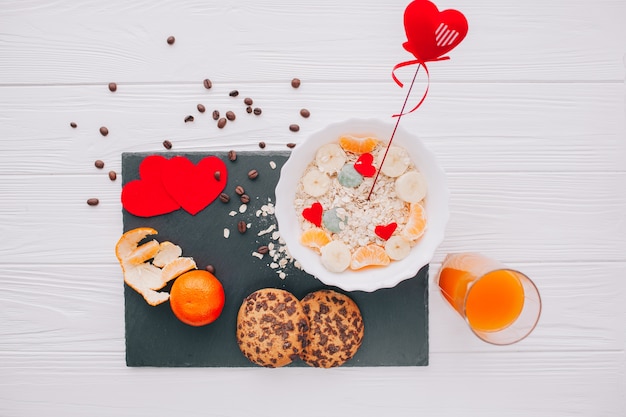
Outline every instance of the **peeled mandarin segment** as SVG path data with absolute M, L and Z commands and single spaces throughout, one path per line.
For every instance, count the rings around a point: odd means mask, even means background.
M 426 228 L 427 223 L 425 211 L 423 207 L 420 203 L 410 203 L 409 217 L 407 222 L 401 234 L 408 239 L 412 241 L 419 239 L 423 234 Z
M 366 246 L 360 247 L 353 253 L 350 265 L 350 269 L 357 270 L 369 266 L 387 266 L 391 261 L 384 248 L 375 244 L 371 244 Z
M 142 227 L 130 230 L 124 233 L 118 241 L 116 245 L 115 251 L 117 259 L 121 264 L 137 247 L 139 242 L 150 235 L 157 235 L 158 233 L 154 228 Z
M 198 268 L 193 258 L 187 257 L 181 257 L 173 260 L 163 267 L 161 276 L 162 278 L 162 286 L 159 288 L 152 288 L 155 289 L 159 289 L 166 285 L 170 281 L 176 278 L 186 272 L 193 270 Z
M 182 251 L 181 247 L 172 243 L 168 241 L 160 243 L 160 247 L 158 252 L 155 256 L 152 262 L 154 265 L 163 268 L 165 265 L 174 260 L 182 255 Z
M 378 143 L 377 139 L 373 137 L 357 137 L 346 135 L 339 137 L 339 144 L 345 151 L 357 154 L 361 154 L 370 152 L 374 150 Z
M 319 250 L 324 246 L 331 242 L 331 237 L 323 229 L 319 228 L 312 228 L 303 232 L 300 237 L 300 242 L 305 246 L 315 249 Z
M 153 240 L 139 246 L 133 251 L 132 251 L 124 261 L 124 263 L 132 265 L 137 265 L 145 262 L 150 259 L 154 258 L 159 251 L 160 245 L 156 240 Z

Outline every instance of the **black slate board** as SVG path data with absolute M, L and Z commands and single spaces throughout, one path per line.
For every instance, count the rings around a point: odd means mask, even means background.
M 175 319 L 168 302 L 155 307 L 149 306 L 139 294 L 125 285 L 126 362 L 128 366 L 187 367 L 242 367 L 255 366 L 242 355 L 237 345 L 235 336 L 236 316 L 241 303 L 246 296 L 257 289 L 269 287 L 287 289 L 300 299 L 309 292 L 328 287 L 312 276 L 290 265 L 285 269 L 287 276 L 282 280 L 269 265 L 271 259 L 266 255 L 263 260 L 252 256 L 252 252 L 269 241 L 267 235 L 258 236 L 258 232 L 277 222 L 273 216 L 256 217 L 256 211 L 270 200 L 275 201 L 274 190 L 280 174 L 280 169 L 289 156 L 289 152 L 239 152 L 236 162 L 229 161 L 225 152 L 203 153 L 162 153 L 168 158 L 178 155 L 185 156 L 195 163 L 207 155 L 217 156 L 227 164 L 229 178 L 225 191 L 232 198 L 226 205 L 217 200 L 194 217 L 181 209 L 169 214 L 147 218 L 137 217 L 123 210 L 124 231 L 139 227 L 152 227 L 159 232 L 156 238 L 159 242 L 168 240 L 182 247 L 184 256 L 192 256 L 200 269 L 211 263 L 225 289 L 226 301 L 222 315 L 212 324 L 198 328 L 186 325 Z M 355 356 L 343 366 L 428 366 L 428 265 L 415 276 L 391 289 L 382 289 L 371 293 L 356 291 L 349 293 L 361 310 L 365 327 L 363 344 Z M 122 158 L 123 184 L 139 178 L 138 167 L 148 153 L 123 153 Z M 240 202 L 234 190 L 237 185 L 242 185 L 251 199 L 246 213 L 238 213 Z M 244 235 L 237 232 L 236 225 L 240 219 L 252 224 L 250 229 Z M 246 175 L 251 168 L 259 172 L 259 177 L 251 181 Z M 223 233 L 225 226 L 231 230 L 230 237 L 226 239 Z M 307 366 L 303 361 L 294 361 L 290 366 Z M 237 211 L 237 216 L 228 215 L 232 211 Z M 273 170 L 270 161 L 277 165 Z

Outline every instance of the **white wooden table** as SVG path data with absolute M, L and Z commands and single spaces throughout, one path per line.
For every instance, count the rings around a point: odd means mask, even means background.
M 430 366 L 417 368 L 261 369 L 182 369 L 126 368 L 124 358 L 123 283 L 113 248 L 123 229 L 119 198 L 121 179 L 111 183 L 105 172 L 119 170 L 123 151 L 163 151 L 162 140 L 171 140 L 176 150 L 256 149 L 262 139 L 269 149 L 281 149 L 332 122 L 356 116 L 386 118 L 399 110 L 405 93 L 389 78 L 393 64 L 412 57 L 400 47 L 405 38 L 401 18 L 408 1 L 309 1 L 243 0 L 236 2 L 154 0 L 146 1 L 0 0 L 0 416 L 271 416 L 288 415 L 315 416 L 626 416 L 625 340 L 626 336 L 626 149 L 625 102 L 626 4 L 623 0 L 569 1 L 438 1 L 440 9 L 459 8 L 471 24 L 467 39 L 451 54 L 452 60 L 431 64 L 431 92 L 422 108 L 402 120 L 402 125 L 418 133 L 438 157 L 448 175 L 451 192 L 451 217 L 445 240 L 432 263 L 430 298 Z M 539 327 L 527 340 L 509 347 L 495 347 L 478 341 L 444 303 L 432 281 L 446 252 L 480 251 L 525 271 L 537 282 L 545 304 Z M 231 107 L 239 118 L 220 131 L 208 113 Z M 240 99 L 249 95 L 264 112 L 260 117 L 247 116 Z M 293 76 L 303 80 L 299 90 L 289 86 Z M 204 77 L 214 81 L 211 91 L 201 86 Z M 201 116 L 194 107 L 202 102 L 209 111 Z M 106 161 L 105 170 L 94 169 L 95 159 Z M 95 208 L 84 203 L 93 196 L 101 200 Z M 287 130 L 292 122 L 302 126 L 298 134 Z M 104 139 L 97 130 L 106 125 L 111 133 Z M 298 113 L 305 106 L 312 116 L 304 120 Z M 233 88 L 242 92 L 237 100 L 227 95 Z M 119 84 L 115 94 L 107 90 L 108 82 Z M 172 47 L 165 42 L 170 34 L 177 38 Z M 187 114 L 195 115 L 194 123 L 183 123 Z

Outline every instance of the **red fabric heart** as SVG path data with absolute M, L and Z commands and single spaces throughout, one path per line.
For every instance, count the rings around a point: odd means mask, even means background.
M 315 202 L 308 208 L 303 209 L 302 214 L 304 218 L 318 227 L 321 227 L 322 221 L 323 207 L 319 202 Z
M 396 222 L 392 222 L 387 225 L 380 225 L 376 226 L 374 231 L 377 236 L 384 240 L 388 240 L 396 229 L 397 228 L 397 224 Z
M 136 216 L 143 217 L 150 217 L 169 213 L 179 209 L 181 204 L 174 200 L 166 190 L 161 180 L 162 169 L 168 162 L 167 158 L 155 155 L 146 157 L 141 163 L 139 167 L 139 171 L 140 179 L 128 182 L 122 189 L 121 198 L 122 206 L 130 213 Z
M 366 177 L 370 177 L 374 176 L 376 172 L 376 168 L 372 165 L 373 159 L 373 155 L 370 153 L 363 153 L 357 160 L 354 164 L 355 170 L 363 176 Z
M 457 46 L 466 36 L 468 29 L 468 23 L 464 15 L 457 10 L 449 9 L 440 12 L 435 4 L 427 0 L 414 0 L 405 10 L 404 23 L 407 40 L 403 45 L 406 50 L 411 53 L 422 63 L 448 58 L 442 56 Z
M 205 157 L 195 166 L 187 157 L 177 156 L 168 160 L 163 167 L 161 179 L 166 190 L 180 205 L 188 213 L 195 215 L 214 201 L 225 188 L 227 181 L 227 168 L 222 160 L 214 156 Z M 220 172 L 218 180 L 214 174 Z

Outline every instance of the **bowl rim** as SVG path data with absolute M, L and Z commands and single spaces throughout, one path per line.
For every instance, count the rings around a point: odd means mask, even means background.
M 394 128 L 395 124 L 376 119 L 351 118 L 333 123 L 310 134 L 302 143 L 298 143 L 281 169 L 279 180 L 276 187 L 275 213 L 278 229 L 290 254 L 300 265 L 303 270 L 319 279 L 324 284 L 337 287 L 346 291 L 361 291 L 370 292 L 385 288 L 391 288 L 403 281 L 417 275 L 420 269 L 431 262 L 437 248 L 443 241 L 449 216 L 449 192 L 445 173 L 437 162 L 435 154 L 426 147 L 417 135 L 409 132 L 401 126 L 397 127 L 393 143 L 407 149 L 415 165 L 428 181 L 429 190 L 425 205 L 428 221 L 428 226 L 423 236 L 408 257 L 384 267 L 355 271 L 347 270 L 338 274 L 328 271 L 319 260 L 319 255 L 298 242 L 301 230 L 297 214 L 293 204 L 296 188 L 304 169 L 314 158 L 316 150 L 325 143 L 336 141 L 340 134 L 373 135 L 386 142 Z M 431 191 L 431 184 L 436 184 L 436 194 Z M 293 176 L 294 171 L 299 173 Z

